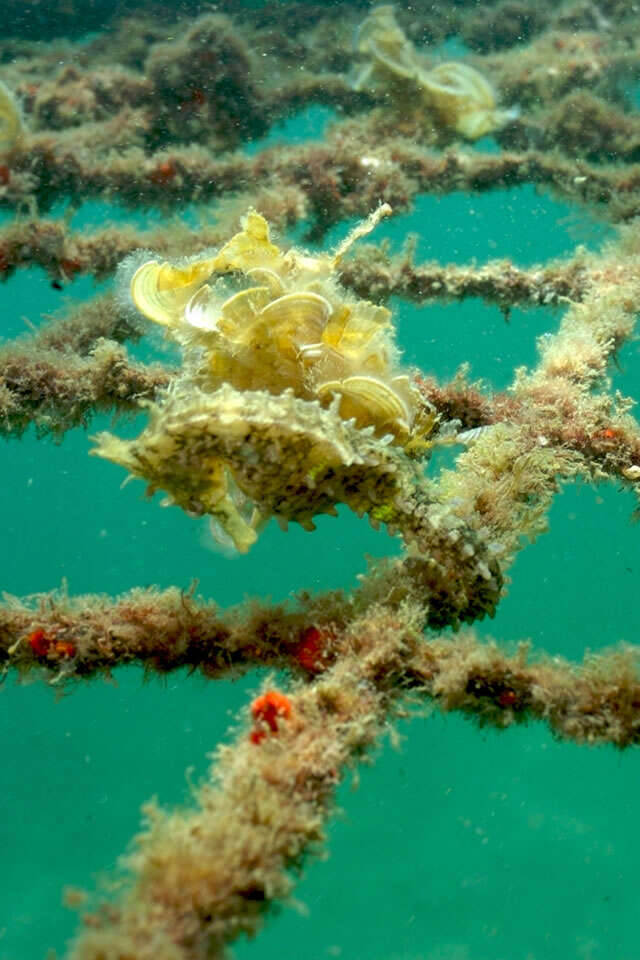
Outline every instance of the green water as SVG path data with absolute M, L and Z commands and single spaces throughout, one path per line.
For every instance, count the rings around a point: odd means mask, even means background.
M 402 723 L 402 749 L 383 744 L 372 766 L 361 770 L 358 790 L 348 783 L 339 790 L 340 813 L 330 826 L 327 861 L 308 863 L 293 904 L 274 912 L 258 940 L 235 945 L 240 960 L 323 960 L 336 957 L 353 960 L 636 960 L 639 844 L 636 809 L 640 756 L 555 742 L 542 724 L 505 732 L 479 731 L 468 721 L 435 713 Z M 113 866 L 139 824 L 139 806 L 154 795 L 166 805 L 189 802 L 188 780 L 205 775 L 208 754 L 261 681 L 259 673 L 237 682 L 208 682 L 178 673 L 162 681 L 147 680 L 134 668 L 117 672 L 112 683 L 88 683 L 61 697 L 38 681 L 21 687 L 7 681 L 0 693 L 0 720 L 3 749 L 0 827 L 0 960 L 36 960 L 51 946 L 60 952 L 73 931 L 75 917 L 60 904 L 64 885 L 93 887 Z M 226 606 L 253 595 L 281 600 L 301 588 L 351 587 L 364 567 L 364 554 L 383 555 L 397 544 L 347 513 L 320 521 L 316 534 L 270 526 L 249 555 L 228 559 L 203 546 L 201 522 L 143 500 L 141 482 L 120 489 L 121 469 L 88 456 L 89 435 L 76 430 L 60 446 L 28 436 L 2 446 L 2 589 L 18 595 L 57 588 L 66 579 L 71 593 L 121 592 L 138 585 L 187 586 L 197 577 L 201 594 Z M 511 572 L 513 581 L 496 617 L 481 632 L 508 641 L 530 638 L 536 646 L 573 659 L 621 640 L 636 641 L 640 530 L 629 525 L 632 497 L 611 488 L 567 487 L 553 507 L 549 534 L 521 554 Z M 572 252 L 577 243 L 597 244 L 603 229 L 553 200 L 528 189 L 477 197 L 418 198 L 414 212 L 381 225 L 375 240 L 388 236 L 397 249 L 408 232 L 420 233 L 418 256 L 462 263 L 509 255 L 521 266 Z M 444 307 L 394 304 L 399 340 L 408 362 L 445 377 L 468 359 L 474 373 L 500 389 L 508 384 L 514 366 L 534 362 L 536 337 L 557 326 L 560 312 L 514 310 L 508 325 L 498 309 L 474 302 Z M 92 291 L 86 279 L 62 294 L 37 270 L 19 273 L 0 289 L 4 337 L 23 331 L 23 316 L 38 324 L 41 313 Z M 625 393 L 640 396 L 640 350 L 634 342 L 623 349 L 616 383 Z M 98 418 L 88 433 L 110 426 L 107 418 Z

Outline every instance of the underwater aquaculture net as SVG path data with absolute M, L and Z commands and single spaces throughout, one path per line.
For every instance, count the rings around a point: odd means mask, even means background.
M 35 673 L 61 686 L 135 662 L 162 674 L 186 665 L 212 679 L 263 665 L 287 669 L 291 681 L 254 699 L 233 747 L 222 748 L 191 812 L 167 813 L 149 807 L 147 827 L 126 863 L 131 877 L 124 895 L 89 914 L 71 953 L 78 957 L 216 957 L 241 933 L 254 934 L 270 904 L 290 894 L 293 868 L 320 845 L 337 784 L 403 707 L 407 692 L 500 728 L 540 718 L 558 735 L 584 743 L 636 744 L 640 728 L 640 681 L 633 649 L 589 658 L 580 666 L 507 652 L 459 628 L 496 612 L 515 553 L 545 528 L 545 516 L 562 479 L 607 480 L 640 491 L 640 432 L 629 401 L 609 393 L 608 366 L 632 332 L 640 291 L 640 246 L 636 225 L 640 179 L 636 160 L 640 122 L 625 107 L 640 55 L 626 5 L 495 4 L 477 18 L 457 6 L 428 3 L 403 11 L 349 8 L 341 20 L 293 3 L 249 11 L 239 20 L 217 12 L 174 23 L 167 41 L 166 10 L 138 11 L 135 19 L 117 19 L 76 50 L 60 39 L 38 47 L 18 35 L 4 39 L 0 203 L 17 214 L 0 232 L 0 271 L 7 282 L 20 267 L 39 264 L 60 287 L 86 272 L 106 279 L 122 264 L 116 289 L 2 348 L 0 355 L 0 430 L 11 440 L 29 428 L 59 438 L 100 411 L 148 410 L 148 425 L 134 441 L 101 434 L 95 452 L 120 464 L 190 513 L 210 516 L 217 536 L 236 550 L 249 551 L 269 517 L 313 528 L 314 518 L 344 504 L 403 539 L 403 554 L 373 566 L 352 594 L 308 595 L 290 607 L 254 603 L 229 615 L 183 591 L 138 589 L 121 598 L 52 596 L 7 600 L 0 612 L 0 654 L 5 672 Z M 546 187 L 622 226 L 617 241 L 600 253 L 524 270 L 504 261 L 466 268 L 414 263 L 410 251 L 393 257 L 364 237 L 382 217 L 409 209 L 417 193 L 486 190 L 527 183 Z M 517 372 L 509 391 L 489 391 L 461 373 L 448 383 L 403 368 L 394 343 L 391 295 L 421 303 L 479 297 L 500 307 L 566 304 L 560 328 L 542 341 L 537 367 Z M 73 206 L 93 196 L 172 212 L 186 202 L 217 203 L 215 222 L 191 231 L 173 225 L 145 233 L 127 225 L 79 235 L 46 214 L 61 199 Z M 277 121 L 314 102 L 340 109 L 323 141 L 242 154 L 239 147 L 264 135 Z M 178 369 L 133 361 L 124 346 L 147 335 L 149 323 L 163 326 L 182 351 Z M 309 240 L 320 241 L 330 226 L 354 217 L 362 221 L 338 249 L 315 253 L 275 241 L 271 233 L 305 223 Z M 443 23 L 473 51 L 464 62 L 432 59 L 429 45 L 443 39 Z M 440 445 L 457 453 L 453 467 L 430 473 L 429 458 Z M 471 150 L 470 143 L 489 134 L 499 151 Z

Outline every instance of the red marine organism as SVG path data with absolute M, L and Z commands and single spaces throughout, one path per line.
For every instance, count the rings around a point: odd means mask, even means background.
M 518 696 L 514 690 L 510 689 L 505 689 L 500 694 L 498 698 L 499 705 L 504 708 L 513 707 L 517 705 L 519 701 Z
M 170 158 L 160 162 L 156 168 L 149 174 L 149 178 L 154 185 L 165 186 L 173 180 L 177 174 L 178 170 L 175 160 Z
M 327 649 L 327 642 L 334 638 L 330 631 L 319 629 L 313 625 L 303 631 L 300 640 L 292 647 L 291 652 L 302 668 L 311 673 L 319 673 L 329 665 L 329 658 Z
M 277 691 L 270 690 L 256 698 L 251 705 L 251 710 L 254 720 L 254 728 L 251 732 L 250 737 L 251 744 L 259 744 L 267 736 L 269 731 L 273 734 L 278 734 L 278 720 L 287 720 L 291 715 L 292 704 L 288 697 Z
M 48 636 L 42 628 L 37 628 L 28 635 L 28 641 L 35 656 L 40 657 L 45 657 L 49 652 L 52 641 L 51 637 Z
M 28 642 L 35 656 L 41 658 L 61 658 L 70 658 L 75 656 L 77 651 L 74 643 L 68 640 L 55 640 L 55 631 L 48 633 L 42 628 L 36 628 L 27 637 Z

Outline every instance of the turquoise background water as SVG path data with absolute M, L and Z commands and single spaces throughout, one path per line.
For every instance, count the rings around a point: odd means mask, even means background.
M 272 915 L 258 940 L 235 945 L 240 960 L 292 957 L 301 960 L 560 960 L 637 960 L 639 755 L 555 742 L 542 724 L 503 732 L 479 731 L 467 720 L 434 712 L 400 724 L 403 742 L 398 751 L 385 741 L 355 788 L 348 782 L 339 791 L 340 814 L 330 824 L 327 861 L 309 862 L 295 894 L 302 908 L 288 904 Z M 236 682 L 209 682 L 179 672 L 160 682 L 131 667 L 117 672 L 113 682 L 84 683 L 63 696 L 39 681 L 17 687 L 10 679 L 0 691 L 1 778 L 0 811 L 0 960 L 36 960 L 51 946 L 60 952 L 74 930 L 74 916 L 60 905 L 64 885 L 92 887 L 114 864 L 139 825 L 139 806 L 154 795 L 165 805 L 189 803 L 186 769 L 196 781 L 207 773 L 207 757 L 263 678 L 258 672 Z M 89 435 L 75 430 L 59 446 L 32 436 L 2 445 L 2 589 L 17 595 L 54 589 L 65 579 L 71 593 L 104 592 L 114 595 L 138 585 L 187 586 L 197 577 L 201 594 L 227 606 L 253 595 L 281 600 L 304 588 L 352 587 L 368 553 L 379 556 L 397 548 L 396 543 L 346 512 L 320 521 L 314 534 L 270 526 L 247 557 L 224 558 L 203 545 L 202 523 L 144 500 L 141 482 L 121 488 L 121 469 L 88 456 Z M 549 533 L 519 555 L 506 599 L 482 633 L 509 642 L 530 638 L 534 646 L 571 659 L 620 641 L 636 641 L 640 529 L 630 526 L 631 495 L 608 487 L 567 487 L 553 506 Z M 463 263 L 510 255 L 520 266 L 571 253 L 578 242 L 597 247 L 607 231 L 587 216 L 528 188 L 482 196 L 419 197 L 412 212 L 380 225 L 375 240 L 388 236 L 397 250 L 408 232 L 420 234 L 417 258 Z M 501 389 L 509 383 L 514 366 L 535 362 L 535 337 L 558 326 L 559 310 L 514 311 L 508 325 L 498 309 L 477 302 L 420 308 L 397 301 L 393 309 L 406 362 L 446 378 L 468 359 L 474 375 Z M 86 277 L 60 294 L 39 269 L 19 272 L 2 289 L 2 335 L 7 339 L 25 330 L 23 316 L 38 324 L 42 315 L 93 293 Z M 628 394 L 640 396 L 640 351 L 634 342 L 621 351 L 622 374 L 612 371 L 615 384 Z M 75 226 L 83 230 L 132 215 L 94 203 L 78 213 Z M 270 137 L 303 137 L 319 127 L 324 115 L 311 112 Z M 108 418 L 95 418 L 89 434 L 110 426 Z M 344 225 L 326 240 L 334 244 L 348 228 Z

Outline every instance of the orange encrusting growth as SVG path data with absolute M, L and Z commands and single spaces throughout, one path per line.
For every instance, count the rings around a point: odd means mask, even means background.
M 254 720 L 254 728 L 250 734 L 250 741 L 254 744 L 259 744 L 267 735 L 269 731 L 274 734 L 278 734 L 278 719 L 288 719 L 291 714 L 291 701 L 283 694 L 277 691 L 268 691 L 252 701 L 251 710 Z

